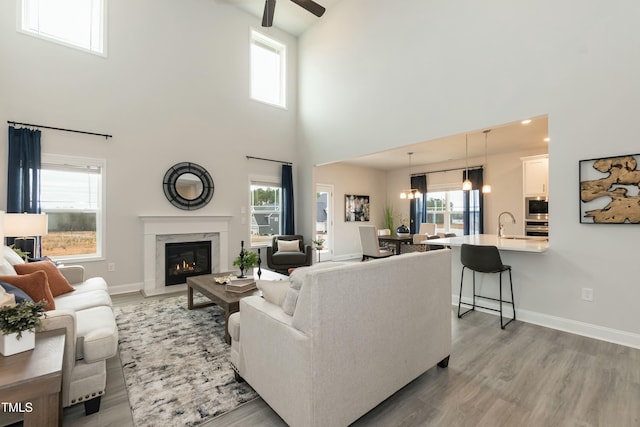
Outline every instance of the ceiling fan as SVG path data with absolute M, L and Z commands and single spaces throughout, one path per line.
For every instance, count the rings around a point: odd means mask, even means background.
M 311 0 L 290 0 L 294 3 L 298 5 L 318 17 L 321 17 L 324 13 L 326 9 L 319 4 Z M 276 0 L 266 0 L 265 5 L 262 22 L 262 27 L 272 27 L 273 22 Z

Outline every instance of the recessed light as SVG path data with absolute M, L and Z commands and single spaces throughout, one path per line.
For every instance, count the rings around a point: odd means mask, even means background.
M 545 137 L 544 140 L 545 142 L 549 142 L 550 140 L 550 138 L 549 137 Z
M 526 125 L 530 124 L 532 121 L 531 119 L 527 119 L 522 121 L 521 120 L 521 124 Z

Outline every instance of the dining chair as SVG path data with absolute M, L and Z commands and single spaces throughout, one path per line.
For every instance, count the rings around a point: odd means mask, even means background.
M 362 259 L 363 261 L 369 258 L 384 258 L 393 255 L 393 252 L 380 248 L 378 237 L 378 232 L 375 226 L 360 226 L 359 230 L 362 250 L 363 254 Z

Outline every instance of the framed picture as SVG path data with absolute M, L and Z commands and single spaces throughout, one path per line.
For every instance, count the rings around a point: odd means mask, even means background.
M 345 195 L 345 222 L 368 222 L 370 219 L 370 205 L 369 196 L 365 195 Z
M 580 223 L 608 224 L 640 224 L 640 172 L 638 165 L 640 154 L 620 156 L 579 161 L 580 201 Z

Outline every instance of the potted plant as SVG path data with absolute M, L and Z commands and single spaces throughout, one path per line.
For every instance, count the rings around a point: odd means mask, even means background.
M 394 229 L 394 210 L 392 205 L 388 204 L 386 204 L 384 208 L 383 216 L 384 220 L 384 227 L 385 229 L 389 229 L 390 231 Z
M 324 248 L 323 245 L 325 239 L 321 238 L 316 238 L 318 239 L 312 240 L 312 242 L 316 247 L 316 249 L 321 250 Z
M 233 261 L 233 266 L 240 267 L 240 273 L 239 278 L 243 278 L 247 276 L 244 275 L 244 271 L 258 266 L 259 255 L 256 252 L 246 251 L 243 249 L 238 257 Z
M 13 305 L 7 305 L 0 307 L 0 330 L 2 334 L 0 341 L 0 354 L 7 356 L 34 348 L 35 344 L 35 329 L 41 326 L 41 320 L 42 320 L 47 302 L 41 301 L 36 303 L 29 301 L 23 301 Z

